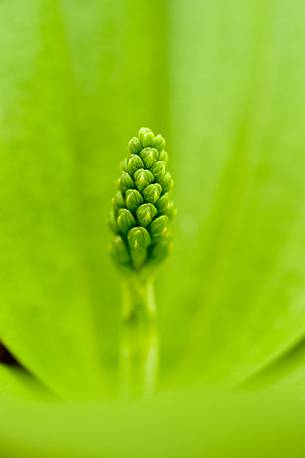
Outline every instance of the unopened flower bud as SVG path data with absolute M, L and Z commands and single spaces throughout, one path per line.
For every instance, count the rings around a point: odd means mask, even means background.
M 165 193 L 158 201 L 156 205 L 157 209 L 158 209 L 159 213 L 166 214 L 166 210 L 170 201 L 170 198 L 169 193 Z
M 135 188 L 135 184 L 132 178 L 129 174 L 128 172 L 123 171 L 121 174 L 119 181 L 119 186 L 122 193 L 129 189 Z
M 135 172 L 137 170 L 144 167 L 143 161 L 141 160 L 140 156 L 136 154 L 131 154 L 127 161 L 127 169 L 128 173 L 132 176 Z
M 168 161 L 168 153 L 164 150 L 162 150 L 159 155 L 159 156 L 158 160 L 160 161 L 164 161 L 166 164 Z
M 132 212 L 136 210 L 144 201 L 142 196 L 138 190 L 134 189 L 130 190 L 127 190 L 126 193 L 125 197 L 126 207 Z
M 136 225 L 136 222 L 134 217 L 130 211 L 124 208 L 118 211 L 117 222 L 118 231 L 125 235 L 129 230 L 131 228 Z
M 162 189 L 165 193 L 166 192 L 172 191 L 171 190 L 173 186 L 173 180 L 171 175 L 168 171 L 160 181 L 161 187 L 162 185 Z
M 134 177 L 134 179 L 136 186 L 139 191 L 142 191 L 143 189 L 154 181 L 154 176 L 149 170 L 145 169 L 139 169 L 135 172 Z
M 144 163 L 146 168 L 150 168 L 158 159 L 159 154 L 156 148 L 145 147 L 140 153 L 140 155 Z
M 128 146 L 130 154 L 137 154 L 141 151 L 142 147 L 142 146 L 138 137 L 133 137 L 129 142 Z
M 168 230 L 169 219 L 167 215 L 163 215 L 153 220 L 149 227 L 149 231 L 153 239 L 159 238 L 165 235 Z
M 147 204 L 143 204 L 139 207 L 138 208 L 136 212 L 138 222 L 140 226 L 146 227 L 150 224 L 157 213 L 157 211 L 154 205 L 150 203 L 145 203 Z
M 152 146 L 153 144 L 154 139 L 154 135 L 152 131 L 148 128 L 141 128 L 139 131 L 139 139 L 141 143 L 144 148 L 148 146 Z
M 124 241 L 120 235 L 116 235 L 113 239 L 111 244 L 110 251 L 112 257 L 115 263 L 120 266 L 126 266 L 126 267 L 130 265 L 130 260 L 128 252 L 126 247 Z
M 159 153 L 160 152 L 164 149 L 165 145 L 165 140 L 161 134 L 157 134 L 159 135 L 156 135 L 153 142 L 153 146 L 158 149 Z
M 169 193 L 166 193 L 157 201 L 156 206 L 157 209 L 159 214 L 163 215 L 167 215 L 170 219 L 171 218 L 173 217 L 175 212 L 174 207 L 173 201 L 170 198 L 170 197 Z
M 155 204 L 158 200 L 162 191 L 161 185 L 158 183 L 154 183 L 156 184 L 151 184 L 146 187 L 142 192 L 145 201 L 150 203 Z
M 147 249 L 151 242 L 150 236 L 147 230 L 143 227 L 134 227 L 129 231 L 127 236 L 130 254 L 134 268 L 138 269 L 142 266 L 145 261 L 147 257 Z
M 147 248 L 151 242 L 151 238 L 149 232 L 143 227 L 135 227 L 131 229 L 130 229 L 128 233 L 128 243 L 131 250 L 137 250 L 141 249 L 142 250 Z
M 151 171 L 156 181 L 161 182 L 161 181 L 165 175 L 166 171 L 166 163 L 163 161 L 158 161 L 151 167 Z

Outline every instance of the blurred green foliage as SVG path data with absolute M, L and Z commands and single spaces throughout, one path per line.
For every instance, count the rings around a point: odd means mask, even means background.
M 295 395 L 283 390 L 273 393 L 269 391 L 253 394 L 224 394 L 213 392 L 208 395 L 199 390 L 168 393 L 130 405 L 115 405 L 108 403 L 53 405 L 30 404 L 26 402 L 1 402 L 0 443 L 2 454 L 11 458 L 39 458 L 43 457 L 58 458 L 94 458 L 106 456 L 110 458 L 124 457 L 129 458 L 155 457 L 166 458 L 186 457 L 231 458 L 304 458 L 304 392 L 302 401 Z
M 0 389 L 1 395 L 42 397 L 44 388 L 62 399 L 109 399 L 116 394 L 120 297 L 120 280 L 106 252 L 110 237 L 105 223 L 120 161 L 125 157 L 127 142 L 143 124 L 166 136 L 175 183 L 175 201 L 178 211 L 175 227 L 173 256 L 164 264 L 157 286 L 161 348 L 160 390 L 168 393 L 174 389 L 201 384 L 226 387 L 263 377 L 274 383 L 287 379 L 289 388 L 304 378 L 305 268 L 305 129 L 305 71 L 304 50 L 305 3 L 300 0 L 203 0 L 87 0 L 1 0 L 0 5 L 0 338 L 28 371 L 0 366 Z M 14 456 L 38 456 L 44 444 L 52 450 L 48 456 L 57 456 L 66 437 L 63 430 L 57 446 L 53 435 L 78 412 L 77 407 L 63 406 L 65 413 L 52 406 L 39 407 L 39 416 L 46 420 L 40 426 L 34 409 L 24 433 L 22 429 L 28 415 L 21 414 L 16 426 L 16 438 L 25 433 L 37 452 L 25 450 L 25 440 L 13 441 L 18 410 L 13 403 L 2 423 L 1 441 Z M 135 437 L 128 455 L 126 450 L 130 428 L 127 411 L 86 417 L 95 434 L 78 426 L 78 447 L 89 444 L 94 457 L 102 451 L 110 456 L 149 456 L 147 443 L 137 453 Z M 166 444 L 167 456 L 178 456 L 171 444 L 179 435 L 179 414 L 174 422 L 166 407 L 151 403 L 131 417 L 138 426 L 143 415 L 147 442 L 151 437 L 155 445 Z M 284 434 L 277 448 L 258 456 L 277 456 L 285 441 L 295 441 L 300 431 L 277 421 L 277 397 L 262 424 L 273 438 Z M 228 449 L 208 448 L 210 456 L 230 456 L 231 442 L 224 439 L 231 420 L 225 407 L 212 416 Z M 200 423 L 209 436 L 209 415 L 195 417 L 198 395 L 194 389 L 186 415 L 200 437 Z M 247 447 L 249 437 L 236 409 L 237 429 L 230 432 L 236 440 L 239 426 L 242 439 L 234 456 L 252 456 Z M 174 428 L 168 438 L 162 430 L 162 418 Z M 256 428 L 262 418 L 260 403 L 255 409 L 258 420 L 248 427 Z M 201 456 L 202 444 L 189 455 L 182 447 L 182 456 Z M 125 435 L 121 450 L 117 449 L 117 432 Z M 72 425 L 66 441 L 75 440 Z M 101 446 L 98 432 L 106 427 Z M 299 456 L 292 450 L 284 449 L 287 456 Z M 206 410 L 204 399 L 196 410 Z M 155 409 L 150 424 L 149 408 Z M 258 432 L 265 441 L 264 427 Z M 57 426 L 57 414 L 64 420 Z

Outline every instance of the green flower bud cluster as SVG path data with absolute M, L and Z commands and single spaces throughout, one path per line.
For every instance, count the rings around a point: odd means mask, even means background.
M 138 271 L 148 266 L 152 266 L 161 262 L 167 256 L 170 246 L 169 223 L 173 216 L 175 210 L 171 197 L 171 193 L 173 186 L 173 180 L 171 175 L 167 170 L 168 156 L 165 150 L 165 140 L 160 134 L 156 135 L 148 128 L 141 128 L 137 137 L 133 137 L 129 142 L 129 156 L 123 162 L 121 168 L 122 169 L 118 184 L 118 190 L 112 202 L 112 210 L 110 218 L 110 226 L 114 234 L 111 246 L 111 254 L 116 264 L 123 268 Z

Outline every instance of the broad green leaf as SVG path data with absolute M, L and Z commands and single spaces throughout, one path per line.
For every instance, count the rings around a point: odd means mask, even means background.
M 26 399 L 30 399 L 43 400 L 41 399 L 49 400 L 52 398 L 49 392 L 36 380 L 28 374 L 22 369 L 16 367 L 6 366 L 0 363 L 0 394 L 1 400 L 9 398 L 15 399 L 16 398 Z
M 274 385 L 284 386 L 289 389 L 295 390 L 295 387 L 303 389 L 305 384 L 305 343 L 303 339 L 295 345 L 277 359 L 258 372 L 254 374 L 244 381 L 243 386 L 252 389 L 260 389 L 266 386 L 276 386 Z
M 119 161 L 124 156 L 128 139 L 143 123 L 162 128 L 167 104 L 164 41 L 167 27 L 163 27 L 157 39 L 150 29 L 142 26 L 142 13 L 162 25 L 165 16 L 163 2 L 146 2 L 140 10 L 134 1 L 99 2 L 32 0 L 26 3 L 19 1 L 0 4 L 1 72 L 0 79 L 1 113 L 0 119 L 1 199 L 0 257 L 1 281 L 0 337 L 18 356 L 21 362 L 56 392 L 65 397 L 96 397 L 113 388 L 116 366 L 120 301 L 120 286 L 107 252 L 108 236 L 106 221 Z
M 0 445 L 2 454 L 13 458 L 29 456 L 33 458 L 44 457 L 60 458 L 97 457 L 106 456 L 111 458 L 126 457 L 198 457 L 205 456 L 211 458 L 225 457 L 230 458 L 268 458 L 272 457 L 295 458 L 304 456 L 304 400 L 283 391 L 276 392 L 268 391 L 248 397 L 246 394 L 224 395 L 220 393 L 203 393 L 197 390 L 190 392 L 175 392 L 131 405 L 107 404 L 89 404 L 43 405 L 31 402 L 3 402 L 1 406 L 0 429 Z
M 305 22 L 304 2 L 268 1 L 218 1 L 214 2 L 177 1 L 172 12 L 171 84 L 172 90 L 171 148 L 175 155 L 176 203 L 179 211 L 173 256 L 165 271 L 162 293 L 162 310 L 164 370 L 169 370 L 172 363 L 173 381 L 178 379 L 175 371 L 179 363 L 189 379 L 204 374 L 208 380 L 236 382 L 265 366 L 303 336 L 305 329 L 304 285 L 305 275 L 305 240 L 304 236 L 305 212 L 304 152 L 305 140 L 303 121 L 305 110 L 305 76 L 303 31 Z
M 59 8 L 55 1 L 2 2 L 0 6 L 1 30 L 1 77 L 0 81 L 1 115 L 0 133 L 1 181 L 1 238 L 1 287 L 0 336 L 18 357 L 20 361 L 56 392 L 63 396 L 98 395 L 103 389 L 105 382 L 100 370 L 95 330 L 89 298 L 86 266 L 83 262 L 83 236 L 80 221 L 81 207 L 77 197 L 79 191 L 78 168 L 71 125 L 74 99 L 71 89 L 73 82 L 69 65 L 67 45 Z
M 1 181 L 0 267 L 1 271 L 0 337 L 26 367 L 56 393 L 67 398 L 107 396 L 115 388 L 119 326 L 120 282 L 107 253 L 109 234 L 105 223 L 119 163 L 124 156 L 128 139 L 144 124 L 165 135 L 175 172 L 177 216 L 174 254 L 160 273 L 157 290 L 160 315 L 163 384 L 182 384 L 184 379 L 205 378 L 209 381 L 236 383 L 265 367 L 303 336 L 305 328 L 304 288 L 304 226 L 305 220 L 304 151 L 305 73 L 303 35 L 305 8 L 301 0 L 268 0 L 199 2 L 195 0 L 153 1 L 120 0 L 116 2 L 92 0 L 87 1 L 16 0 L 0 3 L 0 147 Z

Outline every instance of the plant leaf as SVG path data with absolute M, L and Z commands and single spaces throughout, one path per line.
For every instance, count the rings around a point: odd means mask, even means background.
M 71 103 L 71 71 L 67 62 L 67 47 L 59 11 L 54 2 L 32 0 L 25 5 L 22 1 L 0 4 L 2 70 L 0 86 L 1 100 L 1 123 L 0 127 L 1 153 L 1 284 L 0 333 L 3 340 L 17 354 L 20 361 L 60 395 L 72 397 L 77 396 L 99 395 L 103 392 L 105 383 L 101 375 L 94 324 L 92 318 L 85 267 L 82 262 L 82 233 L 79 222 L 80 207 L 77 198 L 78 188 L 77 169 L 70 131 Z
M 2 453 L 13 458 L 24 456 L 62 458 L 94 457 L 106 456 L 111 458 L 122 457 L 160 457 L 205 456 L 213 458 L 224 456 L 230 458 L 280 457 L 302 458 L 304 454 L 304 397 L 292 395 L 283 390 L 278 392 L 266 391 L 262 393 L 249 396 L 239 393 L 229 396 L 222 393 L 202 393 L 199 389 L 191 392 L 175 392 L 130 405 L 115 404 L 107 405 L 98 403 L 90 404 L 63 404 L 43 405 L 31 402 L 3 402 L 0 420 L 0 444 Z
M 283 355 L 274 361 L 271 362 L 259 371 L 253 374 L 244 381 L 243 386 L 249 388 L 259 388 L 278 385 L 287 387 L 292 390 L 299 386 L 303 388 L 305 380 L 305 343 L 304 339 L 295 344 L 293 348 L 289 348 Z
M 15 367 L 7 366 L 3 364 L 0 364 L 0 393 L 1 399 L 13 398 L 32 399 L 39 400 L 46 399 L 50 400 L 52 396 L 48 392 L 38 381 L 34 379 L 22 369 Z
M 70 398 L 103 396 L 113 390 L 116 367 L 120 300 L 119 282 L 106 250 L 109 238 L 106 221 L 119 161 L 124 155 L 128 139 L 143 124 L 159 126 L 164 122 L 165 112 L 161 110 L 167 99 L 161 93 L 166 84 L 166 77 L 159 83 L 164 71 L 164 53 L 159 51 L 166 30 L 157 37 L 148 28 L 142 27 L 142 12 L 162 25 L 163 17 L 163 1 L 155 2 L 152 10 L 149 1 L 140 12 L 135 2 L 125 0 L 115 4 L 96 1 L 84 2 L 32 0 L 25 4 L 20 1 L 0 4 L 0 29 L 2 70 L 0 80 L 1 109 L 0 118 L 1 192 L 0 264 L 2 275 L 1 282 L 0 337 L 27 368 L 61 396 Z M 146 54 L 151 58 L 142 60 Z
M 180 377 L 237 382 L 258 371 L 301 338 L 305 330 L 304 288 L 304 146 L 303 121 L 305 98 L 302 30 L 304 26 L 305 10 L 302 1 L 269 0 L 199 2 L 192 0 L 142 2 L 141 7 L 132 0 L 115 2 L 31 0 L 25 3 L 18 0 L 0 4 L 0 97 L 1 220 L 0 233 L 1 304 L 0 311 L 0 336 L 29 370 L 62 397 L 101 397 L 112 391 L 115 384 L 120 300 L 119 282 L 106 251 L 108 236 L 105 223 L 119 163 L 128 140 L 141 125 L 148 125 L 167 137 L 175 168 L 176 198 L 178 213 L 174 256 L 162 271 L 158 286 L 162 348 L 163 383 L 180 383 Z M 143 25 L 143 17 L 148 18 L 150 26 Z
M 179 212 L 173 257 L 164 274 L 164 283 L 161 289 L 163 338 L 164 372 L 174 371 L 182 358 L 181 372 L 188 378 L 204 376 L 207 380 L 235 383 L 274 360 L 304 335 L 305 327 L 304 289 L 305 271 L 304 231 L 305 215 L 304 155 L 305 141 L 303 122 L 305 107 L 305 89 L 302 83 L 305 76 L 305 66 L 302 59 L 304 44 L 300 39 L 305 21 L 305 5 L 298 0 L 289 5 L 284 1 L 258 1 L 244 2 L 235 0 L 229 4 L 224 1 L 211 2 L 179 1 L 174 11 L 173 24 L 172 90 L 173 110 L 171 147 L 175 153 L 174 161 L 176 189 L 176 203 Z

